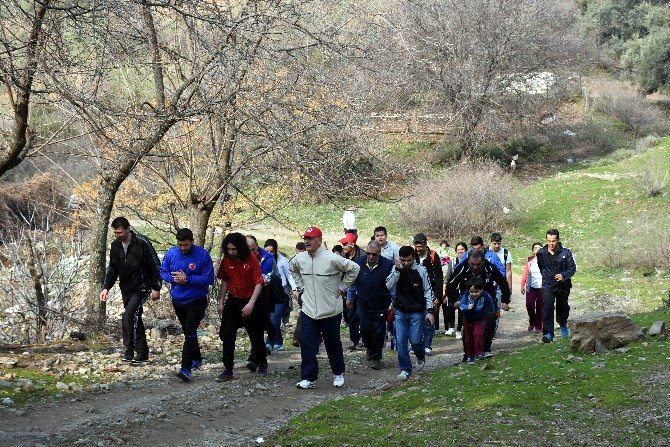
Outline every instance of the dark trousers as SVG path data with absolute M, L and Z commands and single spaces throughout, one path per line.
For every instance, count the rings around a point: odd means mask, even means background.
M 140 290 L 126 294 L 122 292 L 122 298 L 124 306 L 124 311 L 122 315 L 122 320 L 123 342 L 127 351 L 136 351 L 139 357 L 147 357 L 149 351 L 146 339 L 145 328 L 142 319 L 143 305 L 150 296 L 151 290 Z
M 356 345 L 360 342 L 361 338 L 360 323 L 360 318 L 357 311 L 358 306 L 356 300 L 353 300 L 354 306 L 352 309 L 348 309 L 345 304 L 344 312 L 348 314 L 349 334 L 349 338 L 352 344 Z
M 301 379 L 306 380 L 313 381 L 317 380 L 319 368 L 317 358 L 321 336 L 323 339 L 331 370 L 334 375 L 339 375 L 344 373 L 345 369 L 341 339 L 340 338 L 340 325 L 342 314 L 339 314 L 332 317 L 320 319 L 314 319 L 301 312 Z
M 465 352 L 469 357 L 480 356 L 484 354 L 484 331 L 486 324 L 486 319 L 480 319 L 471 321 L 465 320 L 464 321 L 465 336 L 463 338 L 465 345 Z
M 249 302 L 247 300 L 229 296 L 224 307 L 219 335 L 223 346 L 223 354 L 222 356 L 224 367 L 227 371 L 232 371 L 234 363 L 234 351 L 237 332 L 240 327 L 244 327 L 249 337 L 251 344 L 251 361 L 259 366 L 263 366 L 267 365 L 267 354 L 263 340 L 264 320 L 263 312 L 257 302 L 252 312 L 248 317 L 244 318 L 241 314 L 241 310 Z
M 536 288 L 530 288 L 526 293 L 526 307 L 529 319 L 529 327 L 532 326 L 537 330 L 541 330 L 543 324 L 542 313 L 543 308 L 542 289 Z
M 497 324 L 497 318 L 495 313 L 486 317 L 484 329 L 484 348 L 483 346 L 485 352 L 491 352 L 492 346 L 492 342 L 496 332 Z M 464 319 L 463 324 L 465 327 L 466 322 Z
M 370 360 L 381 360 L 383 348 L 385 343 L 386 329 L 388 311 L 378 311 L 366 310 L 358 306 L 358 315 L 360 322 L 360 334 L 364 345 L 368 350 Z
M 202 357 L 197 337 L 197 331 L 199 324 L 204 317 L 207 306 L 207 298 L 204 297 L 187 303 L 181 304 L 174 301 L 172 302 L 176 315 L 180 322 L 185 337 L 182 352 L 181 368 L 190 371 L 193 360 L 202 360 Z
M 560 289 L 553 291 L 542 288 L 543 311 L 542 312 L 544 324 L 543 333 L 554 336 L 554 307 L 556 314 L 556 321 L 560 327 L 566 327 L 569 315 L 570 307 L 568 304 L 570 289 Z
M 454 305 L 455 301 L 450 300 L 447 306 L 443 305 L 444 317 L 445 321 L 444 326 L 446 331 L 450 328 L 454 328 L 455 330 L 460 331 L 463 329 L 463 321 L 460 309 L 455 308 Z

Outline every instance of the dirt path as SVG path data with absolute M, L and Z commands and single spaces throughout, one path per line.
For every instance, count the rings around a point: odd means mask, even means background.
M 267 438 L 294 416 L 323 402 L 338 399 L 346 395 L 370 393 L 396 385 L 397 359 L 394 351 L 386 351 L 383 370 L 375 371 L 367 367 L 364 351 L 344 352 L 347 367 L 345 388 L 333 388 L 325 354 L 319 356 L 320 376 L 315 390 L 300 390 L 294 387 L 299 380 L 299 352 L 296 348 L 272 354 L 270 360 L 271 375 L 260 377 L 247 371 L 242 363 L 235 366 L 236 379 L 227 383 L 217 383 L 212 379 L 220 373 L 221 364 L 210 364 L 195 373 L 192 383 L 184 384 L 172 378 L 159 381 L 133 383 L 129 386 L 121 384 L 108 391 L 72 394 L 59 398 L 51 398 L 29 407 L 19 414 L 0 413 L 2 419 L 1 446 L 69 446 L 74 445 L 97 446 L 120 445 L 143 446 L 236 446 L 254 445 L 259 437 Z M 494 351 L 515 349 L 525 344 L 538 342 L 539 336 L 526 333 L 526 314 L 521 296 L 514 296 L 514 308 L 504 315 L 494 345 Z M 454 365 L 462 358 L 461 340 L 436 334 L 433 356 L 427 359 L 426 370 Z M 343 338 L 343 346 L 348 346 L 348 340 Z

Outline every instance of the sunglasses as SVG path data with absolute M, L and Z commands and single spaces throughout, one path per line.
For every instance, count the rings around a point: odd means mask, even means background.
M 366 252 L 367 255 L 372 256 L 378 256 L 379 254 L 380 253 L 376 253 Z

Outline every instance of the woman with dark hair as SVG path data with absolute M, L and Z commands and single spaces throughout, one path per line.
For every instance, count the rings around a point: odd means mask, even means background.
M 456 309 L 453 305 L 453 303 L 449 303 L 449 305 L 445 307 L 445 335 L 453 335 L 458 339 L 462 338 L 463 321 L 460 309 Z M 467 244 L 463 242 L 458 242 L 455 248 L 456 256 L 450 259 L 445 276 L 445 286 L 459 261 L 461 258 L 468 250 Z
M 281 332 L 281 327 L 282 319 L 287 325 L 292 305 L 291 295 L 293 291 L 297 289 L 295 282 L 289 270 L 289 266 L 288 261 L 284 255 L 279 252 L 277 240 L 269 239 L 264 242 L 264 249 L 274 257 L 279 273 L 281 280 L 282 289 L 286 295 L 287 300 L 284 302 L 274 302 L 274 308 L 270 314 L 270 319 L 275 329 L 275 335 L 273 340 L 268 339 L 266 343 L 272 345 L 272 350 L 274 351 L 283 349 L 283 338 Z
M 539 249 L 543 247 L 542 243 L 536 242 L 531 246 L 532 255 L 528 257 L 524 268 L 524 272 L 521 278 L 521 293 L 525 295 L 526 299 L 526 304 L 529 320 L 528 332 L 542 333 L 543 324 L 542 313 L 543 304 L 542 293 L 542 276 L 536 260 L 536 254 Z
M 238 327 L 245 327 L 252 345 L 251 360 L 257 367 L 257 373 L 264 375 L 268 373 L 267 362 L 267 353 L 263 340 L 264 318 L 262 306 L 258 302 L 264 283 L 259 262 L 256 257 L 252 255 L 244 235 L 240 233 L 230 233 L 223 240 L 223 256 L 216 276 L 221 280 L 221 284 L 218 308 L 218 312 L 222 319 L 219 335 L 223 346 L 223 358 L 224 372 L 215 379 L 219 381 L 228 381 L 233 379 L 233 370 L 235 343 Z

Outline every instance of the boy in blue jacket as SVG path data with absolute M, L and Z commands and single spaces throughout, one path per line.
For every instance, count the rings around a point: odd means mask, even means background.
M 202 364 L 202 357 L 197 338 L 197 329 L 200 322 L 204 317 L 207 306 L 208 287 L 214 283 L 213 262 L 208 252 L 203 248 L 193 244 L 193 234 L 190 229 L 184 228 L 176 233 L 177 246 L 171 248 L 164 256 L 160 271 L 162 279 L 171 284 L 170 291 L 175 312 L 181 324 L 185 339 L 183 347 L 181 367 L 177 375 L 184 382 L 190 381 L 191 371 L 199 368 Z
M 460 308 L 462 312 L 465 335 L 466 355 L 468 356 L 467 363 L 471 363 L 477 360 L 484 358 L 484 330 L 487 318 L 495 309 L 492 297 L 484 290 L 484 281 L 480 276 L 476 276 L 467 281 L 467 288 L 461 296 L 460 304 Z

